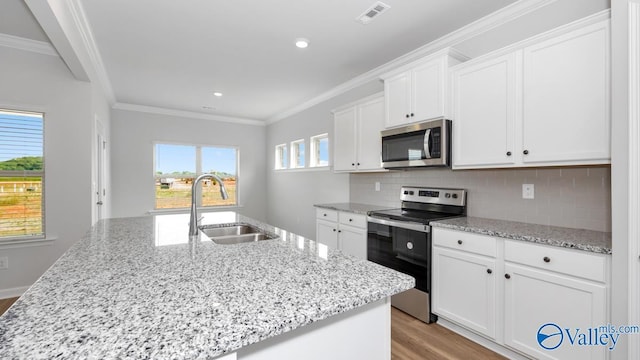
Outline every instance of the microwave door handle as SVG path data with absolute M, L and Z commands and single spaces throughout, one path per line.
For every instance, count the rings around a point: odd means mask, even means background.
M 430 149 L 431 142 L 430 137 L 431 133 L 431 129 L 426 129 L 424 137 L 423 145 L 424 147 L 425 157 L 426 159 L 430 159 L 431 158 Z

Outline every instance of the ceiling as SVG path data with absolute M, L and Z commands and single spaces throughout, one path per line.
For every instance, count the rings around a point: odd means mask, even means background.
M 194 0 L 187 2 L 167 0 L 80 0 L 101 57 L 117 103 L 139 105 L 256 120 L 269 120 L 310 99 L 516 1 L 513 0 L 382 0 L 391 7 L 365 26 L 354 20 L 374 4 L 376 0 Z M 0 32 L 46 42 L 47 37 L 21 0 L 2 0 L 0 15 Z M 299 49 L 294 46 L 295 39 L 301 37 L 311 40 L 308 49 Z M 224 95 L 216 98 L 212 92 L 220 92 Z

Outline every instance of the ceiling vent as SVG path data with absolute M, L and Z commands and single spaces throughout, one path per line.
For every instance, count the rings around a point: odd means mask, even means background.
M 390 8 L 390 6 L 381 2 L 377 2 L 373 5 L 362 14 L 356 18 L 357 21 L 365 25 L 367 24 L 384 12 Z

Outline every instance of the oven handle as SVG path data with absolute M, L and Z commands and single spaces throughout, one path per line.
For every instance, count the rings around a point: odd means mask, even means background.
M 387 219 L 383 219 L 371 216 L 368 216 L 368 222 L 370 222 L 384 225 L 406 229 L 420 232 L 429 233 L 431 228 L 428 225 L 412 222 L 399 221 Z

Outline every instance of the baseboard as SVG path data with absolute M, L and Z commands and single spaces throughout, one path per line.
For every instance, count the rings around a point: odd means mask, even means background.
M 502 346 L 492 341 L 469 330 L 447 320 L 440 317 L 437 322 L 440 325 L 465 337 L 470 340 L 503 356 L 509 359 L 516 360 L 528 360 L 530 359 L 520 354 Z
M 22 287 L 4 289 L 0 289 L 0 299 L 3 299 L 17 297 L 21 296 L 24 292 L 26 292 L 29 287 L 30 286 L 26 286 Z

